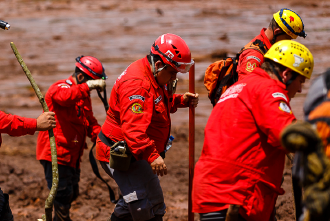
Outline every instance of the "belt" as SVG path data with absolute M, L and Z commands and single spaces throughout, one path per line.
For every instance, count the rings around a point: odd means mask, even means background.
M 98 136 L 103 143 L 110 147 L 114 145 L 115 143 L 115 142 L 111 140 L 111 139 L 107 137 L 103 134 L 102 129 L 99 134 L 98 135 Z
M 98 136 L 103 143 L 110 147 L 114 145 L 117 142 L 112 141 L 111 139 L 107 137 L 103 134 L 102 129 L 99 134 L 98 135 Z M 131 163 L 136 161 L 135 157 L 132 155 L 131 159 Z M 129 151 L 128 147 L 126 151 L 130 153 L 130 149 Z
M 102 129 L 99 134 L 98 135 L 98 136 L 103 143 L 110 147 L 114 145 L 116 143 L 110 139 L 103 134 Z M 160 155 L 164 160 L 165 158 L 165 151 L 164 151 L 160 153 Z M 131 162 L 137 161 L 136 160 L 134 156 L 133 155 L 132 158 Z M 129 152 L 129 149 L 128 150 Z

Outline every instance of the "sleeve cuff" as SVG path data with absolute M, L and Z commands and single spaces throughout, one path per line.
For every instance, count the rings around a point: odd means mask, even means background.
M 24 128 L 28 129 L 27 130 L 27 133 L 32 135 L 36 132 L 37 126 L 37 119 L 31 118 L 24 118 Z
M 143 159 L 145 160 L 150 164 L 156 159 L 160 156 L 157 150 L 155 149 L 157 148 L 151 147 L 147 149 L 146 149 L 143 154 Z

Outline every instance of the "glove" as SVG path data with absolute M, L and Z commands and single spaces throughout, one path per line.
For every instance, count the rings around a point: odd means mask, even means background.
M 289 125 L 281 132 L 280 137 L 282 146 L 287 150 L 291 152 L 300 151 L 304 151 L 309 152 L 317 150 L 321 150 L 323 148 L 322 141 L 317 132 L 312 126 L 312 125 L 307 122 L 302 122 L 298 121 Z
M 99 91 L 103 91 L 103 90 L 106 85 L 105 80 L 101 79 L 98 79 L 94 80 L 90 80 L 86 81 L 86 83 L 88 86 L 90 90 L 97 89 L 101 90 Z

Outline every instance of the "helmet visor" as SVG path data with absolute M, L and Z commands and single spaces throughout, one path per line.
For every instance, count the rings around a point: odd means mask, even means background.
M 176 62 L 175 66 L 177 71 L 182 73 L 186 73 L 189 72 L 190 69 L 194 63 L 194 60 L 190 60 L 192 61 L 188 63 L 180 62 Z

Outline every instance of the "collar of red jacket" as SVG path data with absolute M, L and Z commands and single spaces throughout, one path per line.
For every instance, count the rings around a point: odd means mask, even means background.
M 158 88 L 159 86 L 151 70 L 151 68 L 149 62 L 147 58 L 147 55 L 143 60 L 144 65 L 146 66 L 145 71 L 146 75 L 149 77 L 150 81 L 155 88 Z
M 263 77 L 270 79 L 271 79 L 273 78 L 270 77 L 268 73 L 263 70 L 262 68 L 258 67 L 256 67 L 253 71 L 252 73 L 256 74 Z M 281 82 L 278 80 L 272 79 L 276 81 L 278 85 L 279 86 L 285 90 L 286 90 L 286 85 Z
M 266 28 L 264 28 L 260 31 L 260 35 L 263 39 L 263 41 L 267 48 L 269 49 L 272 45 L 270 41 L 266 35 L 265 32 Z
M 71 85 L 69 86 L 73 85 L 77 85 L 76 84 L 72 76 L 71 76 L 66 80 L 66 84 L 67 83 Z M 71 83 L 72 84 L 70 84 L 70 83 Z

